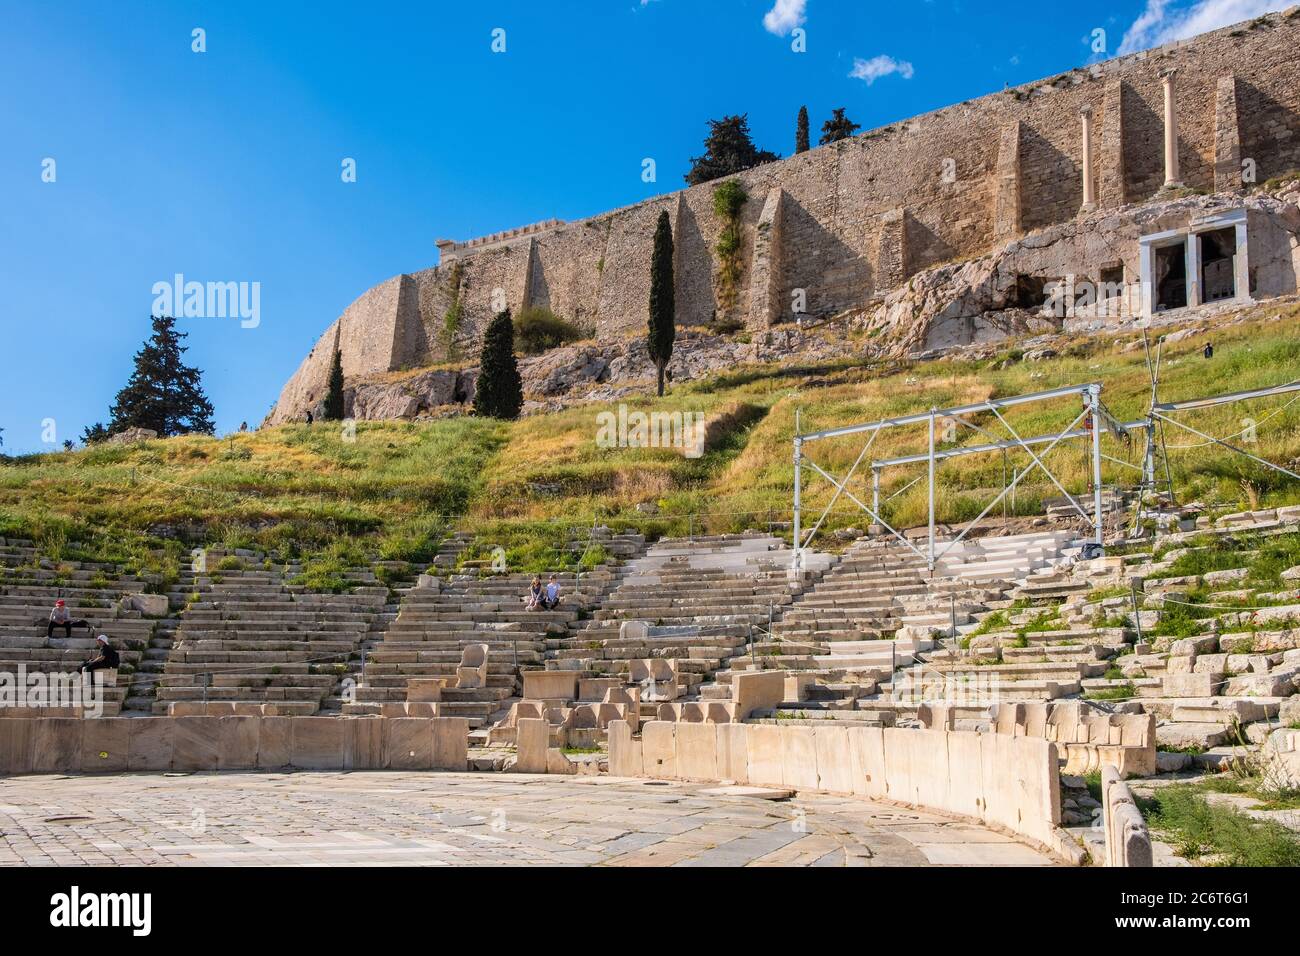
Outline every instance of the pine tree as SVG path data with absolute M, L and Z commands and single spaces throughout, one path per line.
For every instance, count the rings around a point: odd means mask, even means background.
M 650 356 L 656 364 L 658 395 L 664 395 L 665 369 L 671 357 L 675 336 L 675 308 L 673 259 L 674 253 L 672 227 L 667 210 L 661 212 L 658 220 L 653 243 L 649 305 L 649 326 L 648 343 Z
M 800 153 L 808 151 L 810 147 L 809 134 L 809 120 L 807 106 L 801 106 L 798 114 L 797 123 L 795 152 Z
M 134 370 L 126 386 L 118 393 L 110 411 L 109 435 L 131 428 L 149 428 L 162 437 L 193 433 L 211 434 L 215 429 L 212 420 L 213 408 L 202 389 L 199 369 L 183 364 L 182 358 L 187 349 L 181 344 L 186 335 L 175 330 L 175 318 L 155 315 L 152 320 L 153 333 L 134 358 Z
M 328 384 L 328 389 L 324 403 L 324 420 L 341 421 L 344 417 L 344 379 L 341 356 L 341 350 L 336 349 L 333 358 Z
M 705 154 L 691 159 L 692 166 L 685 179 L 690 186 L 737 173 L 755 166 L 780 159 L 775 153 L 757 149 L 750 136 L 747 115 L 743 114 L 709 121 L 710 132 L 705 141 Z
M 820 145 L 825 145 L 845 139 L 850 138 L 856 131 L 860 129 L 860 125 L 846 118 L 844 108 L 833 109 L 833 116 L 823 124 Z
M 518 417 L 523 404 L 522 381 L 514 352 L 514 330 L 510 310 L 506 309 L 494 317 L 488 326 L 483 339 L 479 370 L 475 388 L 474 411 L 478 416 L 512 420 Z
M 103 441 L 109 437 L 109 431 L 103 424 L 98 422 L 91 426 L 88 426 L 83 429 L 82 440 L 83 445 L 88 446 Z

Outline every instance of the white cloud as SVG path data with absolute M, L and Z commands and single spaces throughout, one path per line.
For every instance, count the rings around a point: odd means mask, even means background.
M 855 58 L 853 68 L 849 75 L 853 78 L 862 79 L 870 85 L 880 78 L 894 74 L 898 74 L 904 79 L 911 80 L 914 75 L 914 67 L 910 62 L 897 60 L 887 55 L 881 54 L 869 60 Z
M 766 30 L 776 35 L 781 36 L 787 35 L 795 28 L 803 25 L 806 21 L 806 12 L 807 0 L 775 0 L 774 8 L 764 15 L 763 24 Z
M 1293 4 L 1295 0 L 1195 0 L 1188 6 L 1180 8 L 1170 0 L 1147 0 L 1146 8 L 1125 33 L 1118 52 L 1123 55 L 1163 45 L 1254 18 L 1266 13 L 1285 9 Z

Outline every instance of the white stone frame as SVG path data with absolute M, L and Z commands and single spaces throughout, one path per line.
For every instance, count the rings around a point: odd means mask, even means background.
M 1243 208 L 1224 213 L 1217 213 L 1193 219 L 1187 227 L 1140 237 L 1140 271 L 1142 316 L 1148 320 L 1155 314 L 1154 265 L 1155 250 L 1182 244 L 1185 251 L 1187 282 L 1187 309 L 1203 305 L 1201 282 L 1201 259 L 1198 239 L 1201 234 L 1231 228 L 1235 230 L 1236 253 L 1234 257 L 1234 282 L 1236 294 L 1232 299 L 1219 300 L 1223 303 L 1248 304 L 1253 302 L 1249 287 L 1248 220 L 1247 210 Z

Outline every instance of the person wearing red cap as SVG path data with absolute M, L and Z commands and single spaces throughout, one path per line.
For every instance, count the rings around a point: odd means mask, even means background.
M 64 600 L 58 599 L 50 614 L 47 626 L 47 640 L 52 637 L 54 630 L 58 627 L 64 628 L 66 637 L 71 638 L 73 626 L 82 626 L 89 629 L 90 625 L 85 619 L 73 619 L 69 610 L 66 605 Z

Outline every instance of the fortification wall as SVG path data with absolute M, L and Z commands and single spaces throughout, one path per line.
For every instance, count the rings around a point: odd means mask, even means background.
M 873 304 L 924 268 L 977 256 L 1021 235 L 1074 220 L 1084 202 L 1081 109 L 1092 109 L 1092 166 L 1102 210 L 1150 200 L 1164 186 L 1164 72 L 1173 68 L 1181 181 L 1192 190 L 1240 188 L 1240 160 L 1253 160 L 1258 183 L 1300 166 L 1300 72 L 1293 52 L 1300 47 L 1300 7 L 1186 41 L 1083 68 L 947 108 L 739 174 L 749 196 L 742 213 L 744 271 L 730 315 L 758 329 L 791 317 L 792 291 L 803 288 L 809 315 L 826 315 Z M 462 319 L 454 341 L 468 355 L 500 301 L 517 310 L 534 301 L 609 338 L 646 328 L 650 265 L 656 216 L 666 208 L 674 220 L 677 319 L 681 325 L 703 324 L 719 313 L 715 248 L 721 226 L 713 210 L 713 182 L 573 223 L 519 230 L 519 236 L 457 247 Z M 417 365 L 447 357 L 440 330 L 449 298 L 443 289 L 450 263 L 416 276 L 421 334 L 409 322 L 409 310 L 391 314 L 405 299 L 367 293 L 344 314 L 345 371 L 361 374 Z M 273 418 L 312 391 L 316 352 L 288 385 Z

